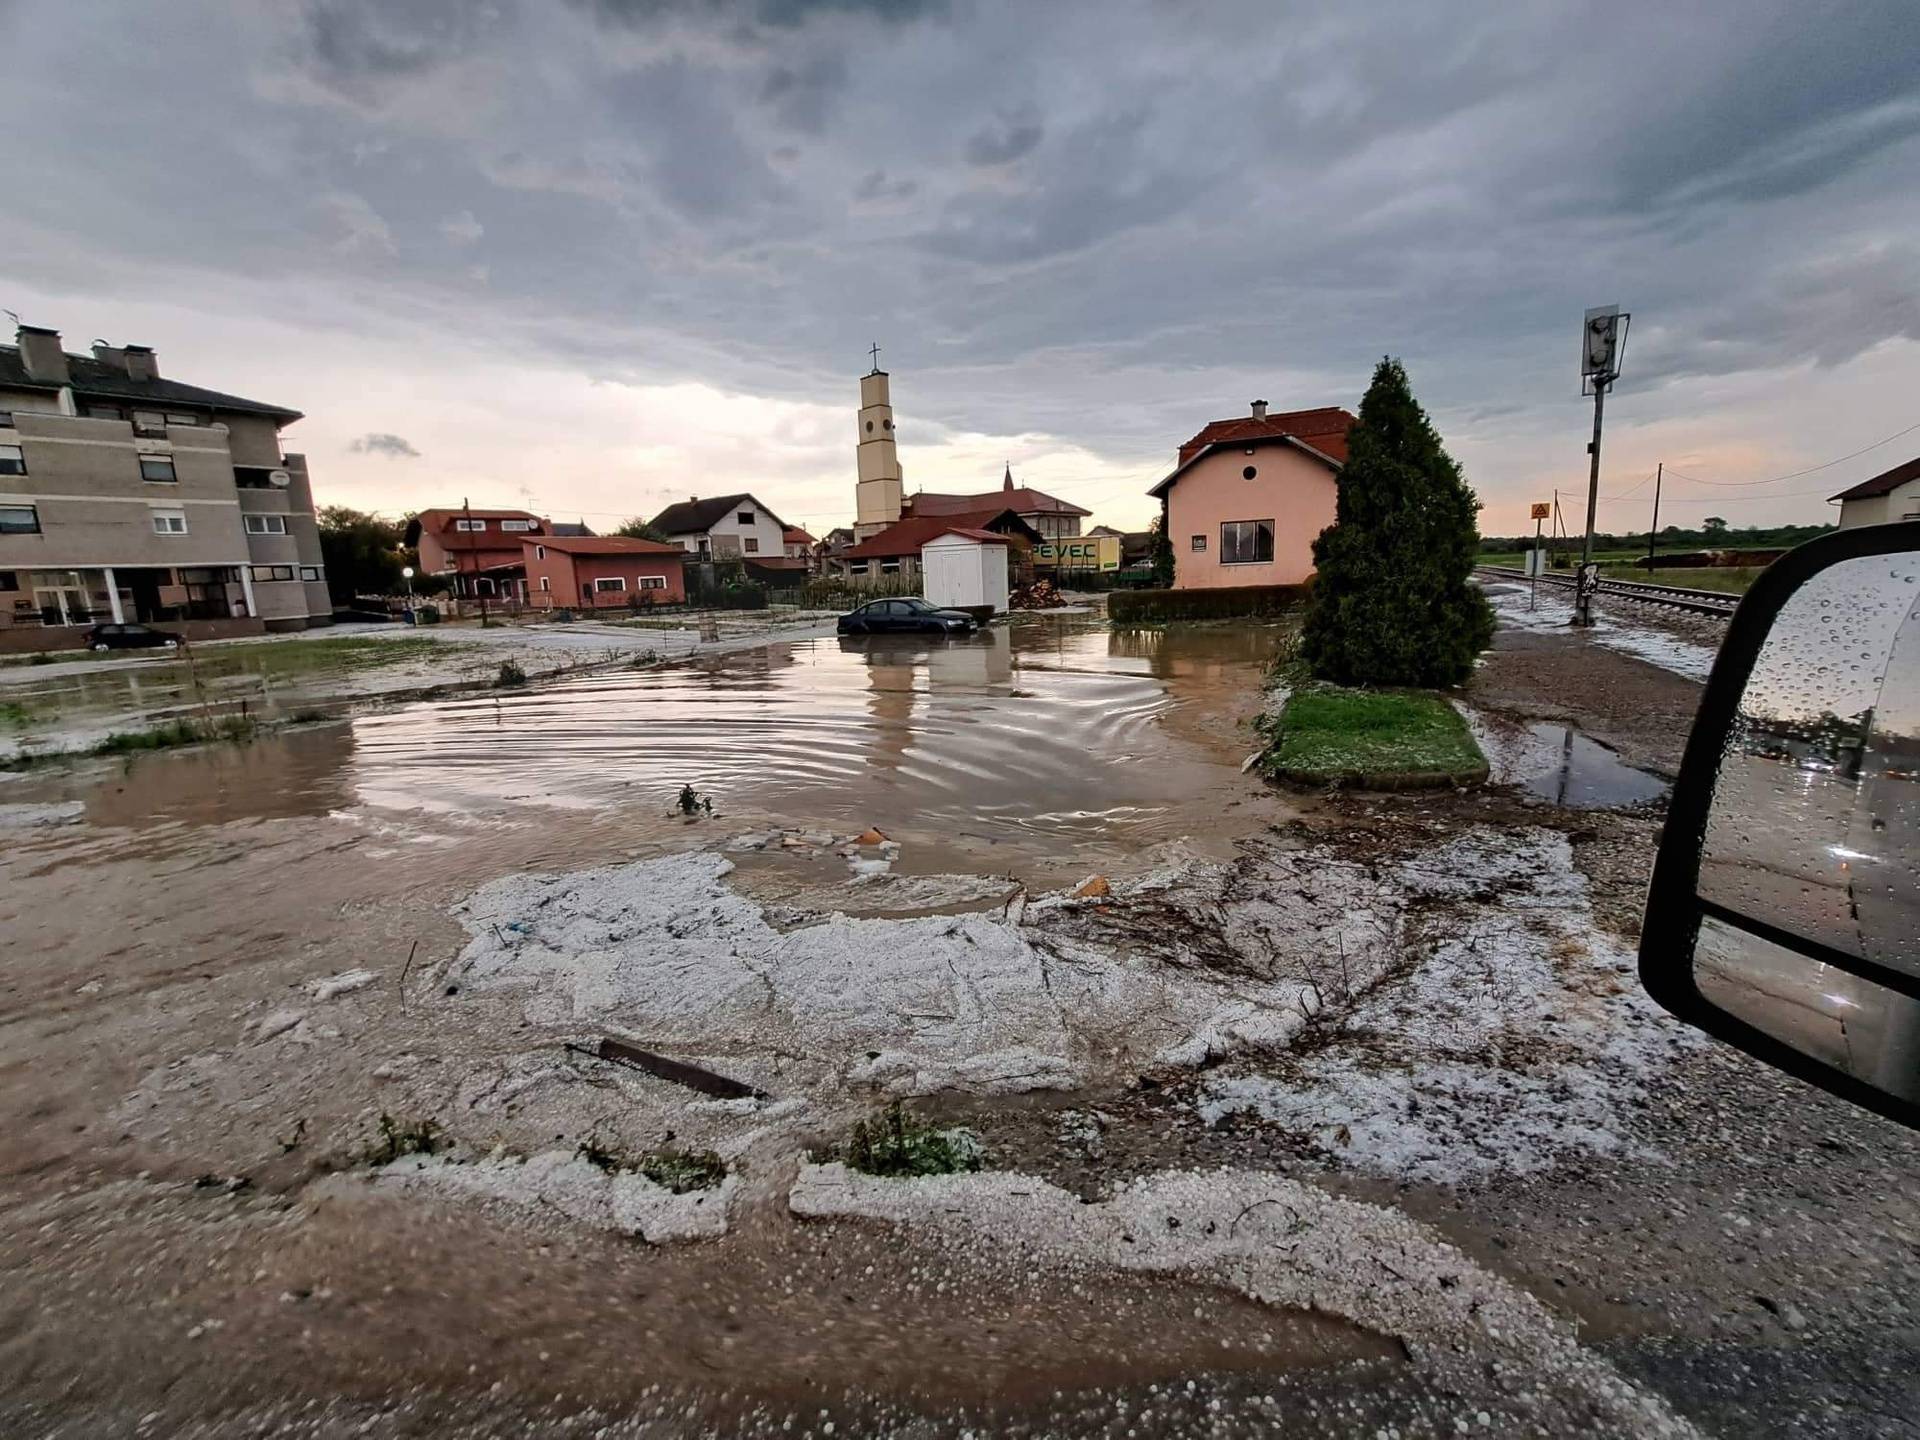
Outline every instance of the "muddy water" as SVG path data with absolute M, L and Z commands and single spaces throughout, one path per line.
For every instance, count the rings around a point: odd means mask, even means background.
M 400 706 L 341 724 L 296 728 L 241 747 L 209 747 L 9 784 L 8 800 L 82 800 L 89 823 L 143 829 L 146 845 L 169 849 L 206 825 L 315 816 L 354 817 L 418 848 L 486 835 L 490 849 L 526 854 L 627 845 L 713 843 L 743 830 L 785 825 L 845 831 L 876 825 L 909 843 L 901 869 L 1101 866 L 1176 837 L 1197 836 L 1200 847 L 1222 845 L 1221 790 L 1254 791 L 1233 773 L 1252 741 L 1239 723 L 1257 707 L 1259 678 L 1277 638 L 1270 628 L 1113 632 L 1096 616 L 1024 616 L 964 640 L 832 636 L 778 643 L 697 662 L 603 672 L 552 684 Z M 714 817 L 689 828 L 671 811 L 684 783 L 713 798 Z

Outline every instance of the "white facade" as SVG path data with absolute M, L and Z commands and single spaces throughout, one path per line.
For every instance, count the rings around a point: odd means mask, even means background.
M 785 554 L 785 525 L 755 499 L 746 496 L 712 524 L 706 532 L 675 535 L 671 538 L 691 554 L 710 556 L 714 559 L 783 558 Z
M 921 552 L 923 597 L 934 606 L 968 609 L 989 607 L 997 615 L 1009 609 L 1009 551 L 1005 541 L 989 542 L 950 532 L 925 543 Z
M 1920 477 L 1895 487 L 1886 494 L 1842 501 L 1838 523 L 1842 529 L 1920 519 Z

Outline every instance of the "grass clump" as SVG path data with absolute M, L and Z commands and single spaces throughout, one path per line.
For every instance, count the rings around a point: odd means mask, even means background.
M 976 1135 L 962 1128 L 941 1129 L 924 1121 L 896 1101 L 879 1114 L 855 1123 L 843 1156 L 850 1169 L 881 1177 L 911 1177 L 975 1172 L 983 1167 L 984 1152 Z
M 641 1159 L 637 1169 L 647 1178 L 677 1195 L 720 1186 L 728 1174 L 728 1165 L 712 1150 L 663 1149 L 649 1153 Z
M 1486 778 L 1486 762 L 1460 714 L 1441 697 L 1408 692 L 1355 690 L 1329 686 L 1310 686 L 1291 695 L 1277 720 L 1266 725 L 1274 740 L 1265 764 L 1271 772 L 1302 783 L 1351 785 L 1360 788 L 1391 789 L 1471 783 Z
M 380 1138 L 369 1147 L 365 1158 L 370 1165 L 381 1166 L 411 1155 L 433 1155 L 448 1143 L 438 1123 L 430 1118 L 402 1121 L 382 1112 L 379 1122 Z
M 253 739 L 257 729 L 256 721 L 244 716 L 228 716 L 211 722 L 180 718 L 149 730 L 112 733 L 93 747 L 92 753 L 98 755 L 134 754 L 182 747 L 213 741 L 244 743 Z
M 514 659 L 505 659 L 500 662 L 495 684 L 499 688 L 513 688 L 527 685 L 528 678 L 523 668 Z

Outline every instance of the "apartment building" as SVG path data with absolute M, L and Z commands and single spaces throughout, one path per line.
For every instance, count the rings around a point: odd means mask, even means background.
M 56 331 L 21 325 L 13 347 L 0 345 L 0 651 L 40 650 L 77 644 L 84 628 L 105 621 L 148 621 L 199 639 L 330 624 L 331 612 L 305 458 L 282 451 L 279 434 L 300 412 L 166 379 L 151 348 L 95 343 L 90 355 L 69 354 Z

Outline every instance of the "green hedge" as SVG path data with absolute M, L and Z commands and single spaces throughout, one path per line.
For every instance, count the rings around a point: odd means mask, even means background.
M 1108 617 L 1117 624 L 1266 616 L 1280 613 L 1298 605 L 1305 596 L 1305 585 L 1272 585 L 1212 588 L 1116 590 L 1108 598 Z

